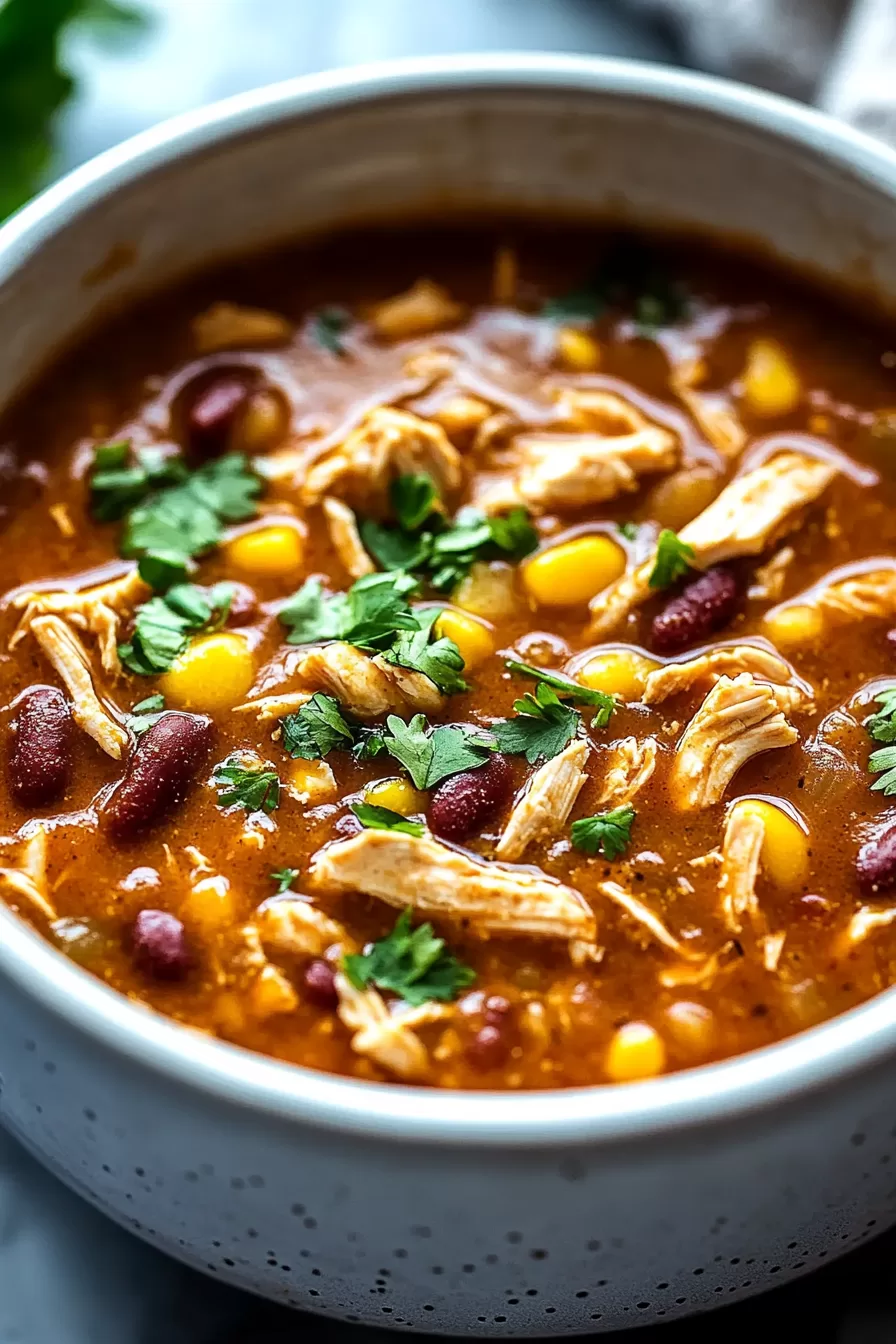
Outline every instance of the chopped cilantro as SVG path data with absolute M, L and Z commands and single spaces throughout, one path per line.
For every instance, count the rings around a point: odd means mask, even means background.
M 407 600 L 407 595 L 416 588 L 416 581 L 404 572 L 366 575 L 356 581 L 346 594 L 325 595 L 318 579 L 309 579 L 280 610 L 279 619 L 291 630 L 286 642 L 296 644 L 336 639 L 344 640 L 368 651 L 379 649 L 391 643 L 398 630 L 418 630 L 419 623 Z
M 339 748 L 349 751 L 354 745 L 355 738 L 353 728 L 344 717 L 336 699 L 319 691 L 298 711 L 285 717 L 282 721 L 284 749 L 290 757 L 308 760 L 324 759 L 330 751 Z
M 405 909 L 398 918 L 391 934 L 373 943 L 365 953 L 346 956 L 343 961 L 344 972 L 356 989 L 363 989 L 369 985 L 395 993 L 413 1007 L 433 1000 L 450 1001 L 475 980 L 475 973 L 446 951 L 444 941 L 435 936 L 431 925 L 427 923 L 411 929 L 411 909 Z
M 869 758 L 868 767 L 871 772 L 885 772 L 871 785 L 872 791 L 879 791 L 888 797 L 896 794 L 896 746 L 887 746 L 873 752 Z
M 630 843 L 632 826 L 636 812 L 630 803 L 613 810 L 574 821 L 571 828 L 571 839 L 574 846 L 592 856 L 601 851 L 608 860 L 613 861 L 622 855 Z
M 338 306 L 328 306 L 321 309 L 311 317 L 310 328 L 315 342 L 324 349 L 339 357 L 345 353 L 345 348 L 341 338 L 353 320 L 348 311 Z
M 451 775 L 478 768 L 486 763 L 494 746 L 494 739 L 490 734 L 478 733 L 459 726 L 439 726 L 428 732 L 423 714 L 418 714 L 407 724 L 397 716 L 391 714 L 386 721 L 386 731 L 382 736 L 382 745 L 408 772 L 416 788 L 426 791 Z
M 884 743 L 891 743 L 896 742 L 896 686 L 883 691 L 880 695 L 875 697 L 875 704 L 880 706 L 879 710 L 864 721 L 864 725 L 872 739 Z
M 391 663 L 426 675 L 444 694 L 452 694 L 465 690 L 468 686 L 460 674 L 465 665 L 456 643 L 445 636 L 430 642 L 432 628 L 440 613 L 438 608 L 419 614 L 417 630 L 399 633 L 391 646 L 384 654 L 385 659 Z
M 256 764 L 249 764 L 237 754 L 215 767 L 213 781 L 217 787 L 219 805 L 226 807 L 240 806 L 250 813 L 262 811 L 269 814 L 279 807 L 280 793 L 280 781 L 275 769 L 266 766 L 260 761 Z
M 529 763 L 535 765 L 552 758 L 564 750 L 577 734 L 581 720 L 579 712 L 571 706 L 562 703 L 556 693 L 548 684 L 540 683 L 534 695 L 528 694 L 513 703 L 517 717 L 496 722 L 490 726 L 500 752 L 524 755 Z
M 418 838 L 423 836 L 425 827 L 423 823 L 410 820 L 403 815 L 385 807 L 363 802 L 351 804 L 351 810 L 363 827 L 404 833 Z
M 666 588 L 689 572 L 695 556 L 694 548 L 681 540 L 672 529 L 663 529 L 658 538 L 654 565 L 648 580 L 649 588 L 660 589 Z
M 285 893 L 291 889 L 293 883 L 299 874 L 299 870 L 294 868 L 285 868 L 271 873 L 270 878 L 276 883 L 276 894 L 280 895 Z
M 547 671 L 516 660 L 507 660 L 505 666 L 511 671 L 531 678 L 549 687 L 571 701 L 595 707 L 597 712 L 592 722 L 594 727 L 602 728 L 607 725 L 615 708 L 614 697 L 598 690 L 591 689 L 558 674 Z
M 157 722 L 165 711 L 165 697 L 161 694 L 153 694 L 137 703 L 126 717 L 126 725 L 134 737 L 139 737 Z
M 636 540 L 640 530 L 638 524 L 632 521 L 628 521 L 617 524 L 617 531 L 627 540 L 631 542 Z
M 687 316 L 693 301 L 682 284 L 669 276 L 649 248 L 640 239 L 624 238 L 612 244 L 598 266 L 579 286 L 563 295 L 548 300 L 542 308 L 542 316 L 558 323 L 593 323 L 611 307 L 631 312 L 638 335 L 653 339 L 659 329 L 673 325 Z
M 232 584 L 223 581 L 207 591 L 192 584 L 178 584 L 168 590 L 164 597 L 153 597 L 137 609 L 132 637 L 128 643 L 119 646 L 119 656 L 127 669 L 139 675 L 151 676 L 168 670 L 188 645 L 190 634 L 218 628 L 226 619 L 232 597 Z
M 160 693 L 156 693 L 145 698 L 133 706 L 131 713 L 137 715 L 142 715 L 159 712 L 165 708 L 165 697 Z
M 89 476 L 91 512 L 98 521 L 117 521 L 154 490 L 183 482 L 188 473 L 180 458 L 168 456 L 158 447 L 137 448 L 132 455 L 130 443 L 127 439 L 98 445 L 94 451 L 94 461 Z
M 438 501 L 438 493 L 434 484 L 429 476 L 421 473 L 400 475 L 392 484 L 390 491 L 392 507 L 401 527 L 408 531 L 415 531 L 423 525 L 437 509 Z

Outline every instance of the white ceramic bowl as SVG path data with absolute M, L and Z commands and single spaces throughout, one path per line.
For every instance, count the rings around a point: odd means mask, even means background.
M 178 1258 L 269 1297 L 350 1320 L 450 1333 L 538 1335 L 607 1330 L 727 1303 L 809 1270 L 892 1222 L 896 1214 L 896 998 L 893 991 L 795 1039 L 725 1063 L 630 1086 L 523 1095 L 459 1094 L 356 1082 L 290 1067 L 214 1042 L 126 1001 L 71 964 L 4 909 L 0 914 L 0 1114 L 34 1154 L 100 1208 Z M 753 237 L 784 258 L 896 299 L 896 154 L 810 110 L 720 81 L 619 62 L 555 57 L 493 56 L 407 63 L 315 77 L 245 95 L 153 129 L 74 172 L 0 229 L 0 405 L 102 311 L 223 255 L 255 248 L 343 220 L 458 207 L 563 209 L 685 224 Z

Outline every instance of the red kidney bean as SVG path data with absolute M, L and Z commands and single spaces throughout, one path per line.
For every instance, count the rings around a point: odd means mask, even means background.
M 107 824 L 114 839 L 125 842 L 138 836 L 159 822 L 182 801 L 192 780 L 207 758 L 212 736 L 212 723 L 207 717 L 170 711 L 164 714 L 147 730 L 130 756 L 124 776 L 109 799 L 106 809 Z
M 861 847 L 856 860 L 856 869 L 859 885 L 864 895 L 870 896 L 893 889 L 896 885 L 896 821 L 891 821 Z
M 662 654 L 674 654 L 724 628 L 739 610 L 743 587 L 732 569 L 720 564 L 708 570 L 690 582 L 677 595 L 670 597 L 664 608 L 653 620 L 651 642 L 653 649 Z
M 230 581 L 232 592 L 226 623 L 229 627 L 236 627 L 245 625 L 251 622 L 257 613 L 258 603 L 256 594 L 250 586 L 242 582 Z
M 28 690 L 18 702 L 9 763 L 10 789 L 16 801 L 25 806 L 36 807 L 58 800 L 65 792 L 71 775 L 73 744 L 73 723 L 68 702 L 58 689 L 48 686 L 38 686 Z
M 432 831 L 444 839 L 459 841 L 479 832 L 511 797 L 513 790 L 512 770 L 504 756 L 493 754 L 485 765 L 476 770 L 466 771 L 450 777 L 438 785 L 434 791 L 429 808 L 429 820 Z
M 155 909 L 144 909 L 139 912 L 131 929 L 130 938 L 134 961 L 138 968 L 155 979 L 173 981 L 183 979 L 193 965 L 194 961 L 182 922 L 170 913 Z
M 226 451 L 230 435 L 239 414 L 247 402 L 251 387 L 251 379 L 239 372 L 222 372 L 210 380 L 203 380 L 204 385 L 192 395 L 188 387 L 184 424 L 187 446 L 192 453 L 201 458 L 215 457 Z
M 507 1061 L 510 1053 L 511 1043 L 505 1030 L 498 1025 L 486 1024 L 472 1038 L 466 1046 L 465 1053 L 468 1061 L 473 1067 L 483 1070 L 493 1069 L 502 1065 Z
M 302 984 L 305 998 L 314 1005 L 329 1010 L 335 1010 L 339 1002 L 335 984 L 335 972 L 329 963 L 322 959 L 316 959 L 311 961 L 305 969 L 302 979 Z
M 491 995 L 485 1002 L 483 1006 L 483 1013 L 486 1024 L 494 1026 L 502 1026 L 511 1011 L 512 1005 L 505 997 L 497 995 Z

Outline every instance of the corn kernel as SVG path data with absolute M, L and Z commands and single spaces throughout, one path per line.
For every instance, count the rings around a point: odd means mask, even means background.
M 755 415 L 763 417 L 773 417 L 788 414 L 796 408 L 803 396 L 799 376 L 782 347 L 776 342 L 764 339 L 756 339 L 748 348 L 746 365 L 742 376 L 743 396 L 750 411 Z
M 252 684 L 255 674 L 254 657 L 245 639 L 234 633 L 223 631 L 197 638 L 158 681 L 158 689 L 174 707 L 214 712 L 231 708 L 245 698 Z
M 824 619 L 822 614 L 817 608 L 798 604 L 775 608 L 764 615 L 765 634 L 772 643 L 781 648 L 810 645 L 818 641 L 824 633 Z
M 495 645 L 491 632 L 485 624 L 465 612 L 448 608 L 441 613 L 435 625 L 435 632 L 438 638 L 447 638 L 453 640 L 464 660 L 465 667 L 471 670 L 478 666 L 494 653 Z
M 407 816 L 424 811 L 426 803 L 425 795 L 420 793 L 407 781 L 397 777 L 374 782 L 365 789 L 364 797 L 367 802 Z
M 723 482 L 722 475 L 707 465 L 698 463 L 675 472 L 659 481 L 649 493 L 644 512 L 661 527 L 678 531 L 709 506 L 720 492 Z
M 567 369 L 577 372 L 588 372 L 598 368 L 600 361 L 600 348 L 596 339 L 585 331 L 575 327 L 563 327 L 556 334 L 556 350 L 559 359 Z
M 498 561 L 487 564 L 482 562 L 475 563 L 453 594 L 453 605 L 476 616 L 495 622 L 511 618 L 518 612 L 520 606 L 515 568 L 503 562 Z
M 695 1056 L 705 1056 L 712 1049 L 716 1035 L 716 1025 L 714 1016 L 710 1009 L 699 1003 L 687 1000 L 680 1000 L 673 1003 L 666 1009 L 665 1016 L 668 1030 L 680 1047 Z
M 287 769 L 285 783 L 287 791 L 292 798 L 305 805 L 316 806 L 336 796 L 338 790 L 336 780 L 331 766 L 324 760 L 313 761 L 295 760 Z
M 455 301 L 445 288 L 427 279 L 419 279 L 409 290 L 379 303 L 372 308 L 370 318 L 377 335 L 386 340 L 397 341 L 437 331 L 456 324 L 465 316 L 466 306 Z
M 259 528 L 242 534 L 229 542 L 226 548 L 227 557 L 232 566 L 242 573 L 253 577 L 274 579 L 294 575 L 301 567 L 304 556 L 303 538 L 297 528 L 284 524 Z
M 284 402 L 278 393 L 268 388 L 262 388 L 252 395 L 234 430 L 231 443 L 232 450 L 252 455 L 265 452 L 276 446 L 285 436 L 287 425 L 287 412 Z
M 620 577 L 626 568 L 626 556 L 624 550 L 606 535 L 594 534 L 573 539 L 539 552 L 525 566 L 522 572 L 523 582 L 531 598 L 539 605 L 554 606 L 577 606 L 585 604 L 596 594 Z
M 617 696 L 625 702 L 636 702 L 641 700 L 648 675 L 658 666 L 654 661 L 628 649 L 613 649 L 599 653 L 576 673 L 577 680 L 591 689 Z
M 765 800 L 748 798 L 735 803 L 735 810 L 740 814 L 759 818 L 765 828 L 760 857 L 761 870 L 776 886 L 785 891 L 796 892 L 804 888 L 809 876 L 809 845 L 808 836 L 799 824 L 783 809 Z
M 605 1064 L 606 1071 L 611 1081 L 618 1082 L 634 1081 L 655 1076 L 663 1071 L 666 1061 L 666 1050 L 663 1040 L 653 1027 L 642 1021 L 633 1021 L 625 1024 L 616 1030 L 608 1048 Z
M 186 924 L 195 926 L 203 935 L 212 935 L 222 929 L 232 927 L 238 916 L 237 904 L 229 882 L 224 876 L 214 875 L 200 880 L 189 891 L 181 907 L 180 913 Z

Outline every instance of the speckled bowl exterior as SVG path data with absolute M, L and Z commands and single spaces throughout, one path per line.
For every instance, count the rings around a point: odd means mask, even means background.
M 445 1333 L 514 1336 L 596 1332 L 679 1316 L 742 1298 L 812 1269 L 896 1219 L 896 996 L 894 992 L 782 1044 L 718 1065 L 625 1087 L 520 1095 L 460 1094 L 360 1083 L 281 1065 L 176 1026 L 85 975 L 3 908 L 0 912 L 0 1108 L 4 1123 L 53 1171 L 110 1216 L 176 1257 L 244 1288 L 343 1320 Z M 693 225 L 759 240 L 777 255 L 896 300 L 896 155 L 807 109 L 719 81 L 620 62 L 512 55 L 406 63 L 306 79 L 256 92 L 161 126 L 77 170 L 0 229 L 0 405 L 99 314 L 214 259 L 348 220 L 460 208 L 566 210 Z

